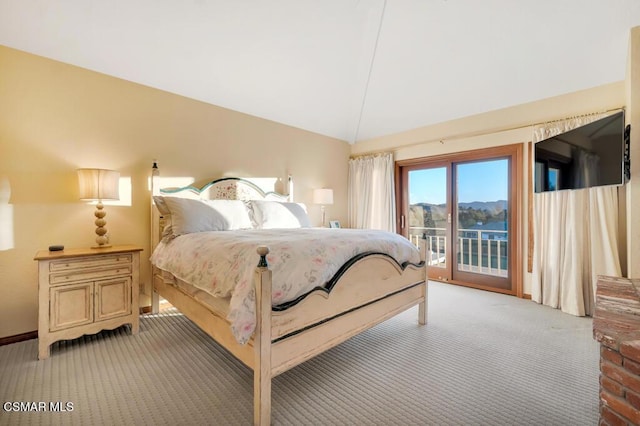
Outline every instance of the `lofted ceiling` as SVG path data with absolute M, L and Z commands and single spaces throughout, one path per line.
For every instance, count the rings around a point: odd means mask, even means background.
M 619 81 L 625 78 L 629 29 L 640 24 L 640 0 L 216 0 L 0 0 L 0 44 L 177 94 L 354 143 L 415 128 Z

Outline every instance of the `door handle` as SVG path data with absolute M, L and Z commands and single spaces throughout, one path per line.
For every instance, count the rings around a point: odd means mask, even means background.
M 401 215 L 400 220 L 400 225 L 401 229 L 404 229 L 405 225 L 405 216 L 403 215 Z
M 447 221 L 450 225 L 452 221 L 451 214 L 452 213 L 448 213 L 447 217 Z

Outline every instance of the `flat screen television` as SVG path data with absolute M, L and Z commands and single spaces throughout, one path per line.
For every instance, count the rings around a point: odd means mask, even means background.
M 568 189 L 578 189 L 606 185 L 618 185 L 626 183 L 628 179 L 628 168 L 629 164 L 628 149 L 630 127 L 624 125 L 624 112 L 620 112 L 539 142 L 535 144 L 535 192 L 553 191 Z

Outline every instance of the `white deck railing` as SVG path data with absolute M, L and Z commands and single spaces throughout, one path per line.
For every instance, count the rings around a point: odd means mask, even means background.
M 497 276 L 508 277 L 508 231 L 469 229 L 458 229 L 458 249 L 457 258 L 458 270 Z M 432 253 L 431 259 L 427 261 L 430 266 L 443 268 L 447 266 L 446 261 L 447 239 L 445 235 L 446 228 L 409 227 L 409 239 L 417 246 L 424 233 L 427 239 L 427 247 L 431 247 Z
M 419 227 L 409 227 L 409 239 L 417 247 L 419 247 L 419 241 L 422 237 L 426 233 L 427 245 L 431 250 L 431 260 L 427 259 L 427 264 L 430 266 L 445 268 L 446 266 L 446 259 L 447 241 L 445 233 L 447 228 Z

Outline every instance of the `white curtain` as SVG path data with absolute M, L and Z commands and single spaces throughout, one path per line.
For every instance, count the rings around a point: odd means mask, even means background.
M 586 189 L 536 193 L 534 197 L 534 251 L 532 277 L 532 300 L 556 308 L 571 314 L 580 316 L 593 315 L 596 285 L 598 275 L 621 276 L 618 246 L 618 188 L 614 186 L 600 186 Z M 534 129 L 534 142 L 556 135 L 605 116 L 603 113 L 594 115 L 554 122 Z
M 352 228 L 377 229 L 395 232 L 395 201 L 394 178 L 394 162 L 392 153 L 387 153 L 378 155 L 360 157 L 349 160 L 348 191 L 348 205 L 349 223 Z
M 534 198 L 535 205 L 534 234 L 535 238 L 532 283 L 532 300 L 578 316 L 593 314 L 597 275 L 621 276 L 621 272 L 618 247 L 618 194 L 616 186 L 603 186 L 585 189 L 538 193 Z

